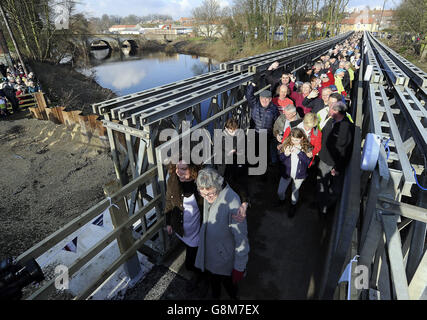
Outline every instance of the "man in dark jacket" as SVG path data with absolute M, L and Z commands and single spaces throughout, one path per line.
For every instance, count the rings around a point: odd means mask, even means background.
M 346 67 L 346 61 L 344 57 L 343 59 L 341 59 L 339 64 L 339 68 L 344 70 L 344 77 L 342 80 L 342 84 L 346 93 L 349 94 L 350 94 L 351 90 L 350 89 L 350 75 L 348 71 L 345 67 Z
M 319 214 L 326 215 L 328 208 L 331 208 L 336 202 L 341 191 L 345 169 L 350 160 L 353 142 L 354 126 L 346 116 L 347 108 L 345 103 L 339 101 L 328 107 L 330 119 L 327 121 L 322 130 L 322 146 L 319 155 L 320 160 L 317 181 L 318 193 L 317 191 L 319 210 Z M 331 194 L 329 190 L 333 190 Z
M 277 162 L 276 150 L 274 149 L 276 144 L 275 139 L 273 136 L 273 126 L 280 113 L 277 108 L 272 102 L 272 95 L 270 90 L 263 90 L 260 94 L 258 99 L 254 94 L 256 84 L 251 82 L 247 85 L 246 96 L 251 112 L 252 127 L 255 131 L 255 137 L 256 141 L 253 142 L 249 141 L 249 143 L 255 143 L 255 152 L 258 157 L 260 153 L 259 148 L 260 141 L 259 136 L 260 130 L 267 130 L 267 142 L 268 150 L 267 154 L 268 160 L 274 163 Z

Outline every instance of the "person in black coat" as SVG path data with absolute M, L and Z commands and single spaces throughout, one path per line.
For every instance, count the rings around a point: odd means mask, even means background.
M 6 66 L 2 63 L 0 65 L 0 73 L 2 77 L 7 77 L 7 70 Z
M 5 83 L 7 84 L 3 84 L 3 88 L 2 89 L 4 93 L 4 95 L 12 105 L 12 106 L 14 113 L 20 112 L 19 103 L 19 101 L 16 96 L 16 91 L 13 84 L 9 82 Z
M 319 209 L 319 214 L 323 215 L 327 213 L 328 209 L 334 206 L 341 192 L 345 169 L 351 158 L 354 130 L 354 124 L 350 122 L 346 115 L 347 109 L 347 105 L 341 101 L 339 101 L 330 106 L 329 113 L 330 119 L 327 121 L 322 130 L 322 146 L 318 156 L 320 160 L 317 181 L 317 194 Z M 329 190 L 333 190 L 331 194 Z
M 279 62 L 275 62 L 271 65 L 270 65 L 265 74 L 265 79 L 266 83 L 271 85 L 270 90 L 271 88 L 272 95 L 273 97 L 277 95 L 277 88 L 282 85 L 285 84 L 285 85 L 289 85 L 290 81 L 291 72 L 283 67 L 279 68 Z
M 310 82 L 310 80 L 313 75 L 314 70 L 313 69 L 313 65 L 311 61 L 308 61 L 306 65 L 297 72 L 297 77 L 298 81 L 300 81 L 304 83 L 306 82 Z
M 225 139 L 221 139 L 222 155 L 222 164 L 218 164 L 218 172 L 239 196 L 241 201 L 241 206 L 239 210 L 240 214 L 244 217 L 246 216 L 246 210 L 250 203 L 249 199 L 248 178 L 248 168 L 246 160 L 246 135 L 244 130 L 240 129 L 237 120 L 234 118 L 229 118 L 226 123 L 222 134 Z M 226 143 L 227 139 L 230 143 L 232 140 L 232 145 L 230 146 Z

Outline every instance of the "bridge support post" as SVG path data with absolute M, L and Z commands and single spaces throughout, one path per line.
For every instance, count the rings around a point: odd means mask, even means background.
M 159 127 L 154 128 L 151 126 L 146 126 L 142 128 L 147 134 L 149 136 L 149 140 L 146 151 L 147 151 L 148 169 L 158 166 L 154 143 L 155 139 L 158 135 Z M 165 232 L 164 228 L 161 228 L 158 233 L 160 242 L 160 248 L 157 248 L 161 254 L 165 254 L 169 246 L 168 242 L 168 238 Z M 158 196 L 161 192 L 161 188 L 157 179 L 153 178 L 151 181 L 152 188 L 154 197 Z M 159 221 L 163 215 L 163 207 L 157 204 L 155 208 L 156 212 L 156 217 Z
M 128 214 L 126 210 L 125 198 L 121 198 L 116 204 L 116 206 L 112 206 L 109 210 L 114 228 L 117 228 L 128 220 Z M 133 245 L 134 241 L 131 229 L 125 229 L 122 233 L 117 239 L 118 246 L 121 254 L 125 253 L 129 248 Z M 130 279 L 136 279 L 140 273 L 141 269 L 137 254 L 135 254 L 123 265 Z M 119 190 L 120 190 L 121 186 L 120 182 L 117 179 L 111 182 L 104 186 L 104 192 L 107 197 L 109 197 Z

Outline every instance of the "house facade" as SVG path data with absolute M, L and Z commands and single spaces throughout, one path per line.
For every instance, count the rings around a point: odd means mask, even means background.
M 354 11 L 350 14 L 348 18 L 341 20 L 341 32 L 354 31 L 363 31 L 376 32 L 381 30 L 393 28 L 395 26 L 394 19 L 394 10 L 366 10 L 359 11 Z

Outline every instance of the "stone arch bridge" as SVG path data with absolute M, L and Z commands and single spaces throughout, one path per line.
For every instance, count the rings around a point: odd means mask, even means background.
M 133 48 L 143 48 L 147 40 L 156 40 L 162 42 L 169 42 L 177 39 L 178 35 L 173 32 L 169 30 L 161 30 L 162 32 L 151 33 L 139 34 L 81 34 L 75 36 L 75 41 L 85 45 L 85 47 L 89 49 L 98 47 L 102 49 L 109 48 L 113 50 L 117 50 L 124 47 Z

